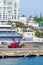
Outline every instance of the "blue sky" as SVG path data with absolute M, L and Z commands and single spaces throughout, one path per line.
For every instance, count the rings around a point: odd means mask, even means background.
M 28 17 L 29 17 L 30 14 L 34 15 L 32 16 L 38 15 L 39 16 L 41 12 L 43 16 L 43 0 L 20 0 L 20 14 L 23 15 L 23 14 Z

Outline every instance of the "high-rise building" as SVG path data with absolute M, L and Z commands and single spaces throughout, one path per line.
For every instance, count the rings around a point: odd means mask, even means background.
M 19 19 L 19 6 L 20 0 L 0 0 L 0 21 L 18 21 Z

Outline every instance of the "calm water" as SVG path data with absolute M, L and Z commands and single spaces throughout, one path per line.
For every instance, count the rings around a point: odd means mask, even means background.
M 43 65 L 43 57 L 33 57 L 35 58 L 31 57 L 32 58 L 27 57 L 29 58 L 12 58 L 4 59 L 0 59 L 0 65 Z

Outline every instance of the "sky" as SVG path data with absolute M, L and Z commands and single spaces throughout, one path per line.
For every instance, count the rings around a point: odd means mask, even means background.
M 31 16 L 30 15 L 34 16 L 38 15 L 39 17 L 40 13 L 41 13 L 43 17 L 43 0 L 20 0 L 20 14 L 21 16 L 24 15 L 27 17 Z

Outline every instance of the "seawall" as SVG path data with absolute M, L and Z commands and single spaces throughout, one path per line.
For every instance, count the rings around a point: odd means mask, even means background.
M 36 49 L 38 48 L 30 48 L 32 49 L 28 48 L 0 48 L 0 58 L 8 58 L 21 57 L 34 57 L 39 56 L 43 56 L 43 49 L 38 49 L 40 48 Z

